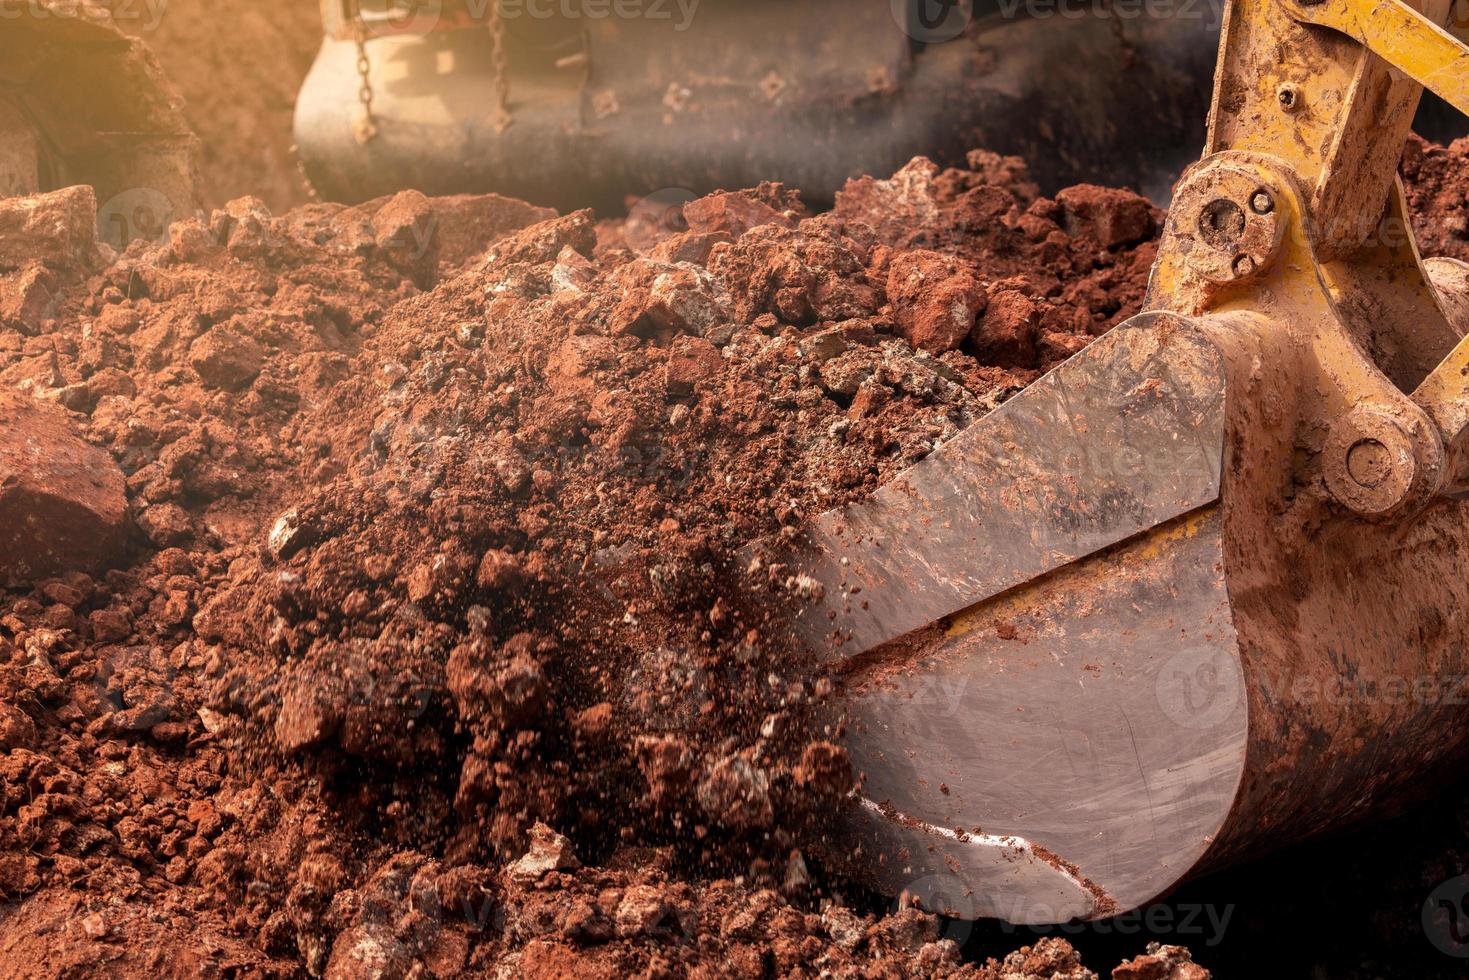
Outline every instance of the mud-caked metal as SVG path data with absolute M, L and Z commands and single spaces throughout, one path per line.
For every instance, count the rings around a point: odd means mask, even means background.
M 1463 266 L 1419 261 L 1395 172 L 1423 83 L 1465 110 L 1469 73 L 1451 82 L 1435 72 L 1469 50 L 1443 30 L 1448 4 L 1432 0 L 1420 11 L 1391 1 L 1392 39 L 1366 25 L 1381 5 L 1358 0 L 1234 0 L 1225 21 L 1206 156 L 1180 182 L 1142 313 L 1077 355 L 865 501 L 819 518 L 794 539 L 753 547 L 748 557 L 760 586 L 809 597 L 794 615 L 797 629 L 838 675 L 843 736 L 859 773 L 843 854 L 851 870 L 889 891 L 942 872 L 970 889 L 965 908 L 935 910 L 1033 923 L 1102 917 L 1148 903 L 1200 871 L 1395 807 L 1425 792 L 1465 757 L 1469 728 L 1469 504 L 1463 500 L 1469 379 Z

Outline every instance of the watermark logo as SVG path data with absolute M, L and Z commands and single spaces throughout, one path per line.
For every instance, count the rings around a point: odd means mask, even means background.
M 72 0 L 0 0 L 0 20 L 83 20 L 116 25 L 127 30 L 148 33 L 157 29 L 162 22 L 169 0 Z
M 1430 893 L 1423 905 L 1421 921 L 1426 936 L 1436 949 L 1451 957 L 1469 959 L 1469 875 L 1460 875 L 1441 883 Z
M 974 10 L 972 0 L 890 0 L 890 8 L 894 19 L 900 28 L 914 40 L 924 44 L 942 43 L 956 38 L 963 33 L 973 19 Z
M 658 190 L 638 200 L 630 208 L 624 228 L 624 237 L 630 247 L 639 253 L 646 253 L 665 238 L 688 231 L 689 224 L 684 212 L 684 207 L 699 197 L 692 190 L 680 187 L 672 187 Z
M 150 188 L 133 188 L 115 195 L 99 206 L 97 216 L 97 235 L 99 240 L 120 251 L 132 241 L 140 238 L 156 242 L 163 240 L 174 217 L 174 203 L 163 192 Z
M 1165 664 L 1155 678 L 1155 694 L 1158 705 L 1166 716 L 1180 726 L 1186 728 L 1207 729 L 1222 724 L 1233 715 L 1243 696 L 1242 678 L 1229 651 L 1212 647 L 1181 650 Z

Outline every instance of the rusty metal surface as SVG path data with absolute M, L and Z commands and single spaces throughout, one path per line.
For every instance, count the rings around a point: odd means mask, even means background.
M 1469 756 L 1469 507 L 1461 496 L 1469 469 L 1469 342 L 1460 341 L 1469 279 L 1441 265 L 1431 284 L 1406 223 L 1392 171 L 1418 91 L 1345 36 L 1303 27 L 1278 3 L 1236 0 L 1222 45 L 1210 153 L 1183 180 L 1160 246 L 1143 314 L 1091 348 L 869 500 L 820 519 L 769 580 L 822 596 L 798 627 L 819 650 L 834 636 L 848 722 L 844 735 L 864 778 L 852 817 L 858 872 L 892 891 L 944 875 L 973 899 L 954 912 L 1036 922 L 1100 916 L 1149 901 L 1189 875 L 1393 809 L 1432 790 Z M 1144 447 L 1151 468 L 1126 482 L 1106 466 L 1066 467 L 1065 459 L 1112 459 Z M 1139 417 L 1137 394 L 1151 387 L 1175 394 Z M 946 624 L 959 602 L 988 599 Z M 1192 493 L 1207 500 L 1168 517 Z
M 861 503 L 817 518 L 791 546 L 764 558 L 823 584 L 823 595 L 799 613 L 795 627 L 812 648 L 848 658 L 1208 503 L 1218 498 L 1223 424 L 1220 370 L 1214 348 L 1196 334 L 1150 318 L 1120 328 L 1052 372 Z
M 1162 198 L 1202 139 L 1207 76 L 1216 41 L 1210 24 L 1193 18 L 998 18 L 960 39 L 915 50 L 885 4 L 799 3 L 705 1 L 687 30 L 677 32 L 665 21 L 577 21 L 577 39 L 586 28 L 586 58 L 565 70 L 540 42 L 519 34 L 527 19 L 509 22 L 512 127 L 497 133 L 490 118 L 493 71 L 484 27 L 419 37 L 385 36 L 368 41 L 378 136 L 364 148 L 353 135 L 358 83 L 352 42 L 327 39 L 297 101 L 296 139 L 307 174 L 325 198 L 357 201 L 413 186 L 430 193 L 497 191 L 564 208 L 590 205 L 620 211 L 626 196 L 678 188 L 693 194 L 775 178 L 802 189 L 813 202 L 828 201 L 850 176 L 892 173 L 918 153 L 954 164 L 975 146 L 1027 156 L 1033 174 L 1047 191 L 1080 180 L 1135 185 Z M 1148 125 L 1117 126 L 1115 113 Z

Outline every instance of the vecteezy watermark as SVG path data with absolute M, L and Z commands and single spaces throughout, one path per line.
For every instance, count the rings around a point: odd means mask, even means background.
M 895 22 L 912 40 L 925 44 L 935 44 L 951 40 L 961 35 L 973 20 L 974 8 L 972 0 L 890 0 L 890 9 Z
M 1052 925 L 1015 925 L 1001 918 L 1001 931 L 1011 934 L 1024 930 L 1039 935 L 1058 933 L 1069 935 L 1127 936 L 1145 934 L 1154 937 L 1174 937 L 1186 940 L 1188 945 L 1218 946 L 1222 942 L 1236 909 L 1234 904 L 1219 905 L 1194 903 L 1156 903 L 1106 918 L 1089 921 L 1073 920 Z M 1044 911 L 1032 903 L 1016 906 L 1017 911 L 1022 908 L 1032 917 Z
M 1223 723 L 1232 716 L 1244 694 L 1242 676 L 1232 651 L 1211 646 L 1181 650 L 1165 664 L 1155 677 L 1155 693 L 1157 704 L 1166 716 L 1181 727 L 1207 729 Z
M 174 218 L 174 204 L 166 194 L 153 188 L 133 188 L 118 193 L 100 205 L 97 214 L 97 238 L 120 251 L 132 241 L 139 238 L 161 242 Z
M 161 23 L 169 0 L 0 0 L 0 20 L 37 19 L 61 19 L 84 20 L 113 24 L 147 33 L 156 30 Z
M 542 20 L 558 17 L 570 20 L 580 19 L 595 20 L 613 19 L 627 20 L 674 21 L 673 29 L 678 32 L 686 31 L 691 27 L 702 0 L 499 0 L 502 17 L 509 21 L 522 16 Z M 468 0 L 472 10 L 477 5 L 485 9 L 494 0 Z
M 698 197 L 692 190 L 680 187 L 661 188 L 639 199 L 631 206 L 624 227 L 624 238 L 632 249 L 640 253 L 647 253 L 663 239 L 690 230 L 683 208 Z
M 1429 895 L 1422 906 L 1421 920 L 1425 935 L 1434 946 L 1446 955 L 1458 958 L 1469 958 L 1469 875 L 1460 875 L 1440 883 Z
M 1224 0 L 997 0 L 996 14 L 1003 19 L 1010 20 L 1022 18 L 1041 20 L 1057 17 L 1070 20 L 1078 20 L 1090 17 L 1121 20 L 1155 19 L 1196 20 L 1216 25 L 1222 22 Z
M 425 35 L 444 25 L 460 26 L 489 25 L 497 14 L 503 23 L 521 20 L 548 21 L 556 18 L 564 21 L 637 20 L 669 22 L 675 32 L 685 32 L 692 26 L 702 0 L 466 0 L 447 11 L 442 0 L 378 0 L 364 4 L 362 23 L 372 36 L 405 35 Z

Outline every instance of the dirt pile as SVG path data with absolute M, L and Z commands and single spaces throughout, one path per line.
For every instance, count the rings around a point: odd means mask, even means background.
M 135 526 L 128 566 L 94 577 L 74 572 L 7 596 L 0 619 L 0 890 L 14 902 L 0 945 L 45 971 L 94 962 L 141 969 L 177 962 L 230 972 L 356 976 L 500 969 L 535 975 L 777 974 L 1079 976 L 1080 965 L 968 964 L 920 910 L 877 917 L 820 860 L 832 814 L 855 778 L 820 715 L 828 684 L 744 598 L 734 548 L 871 490 L 1137 308 L 1159 215 L 1139 197 L 1093 187 L 1038 199 L 1019 162 L 976 152 L 968 169 L 942 172 L 920 159 L 890 179 L 854 181 L 831 213 L 814 216 L 778 184 L 696 201 L 666 226 L 560 217 L 496 197 L 431 200 L 410 192 L 355 208 L 311 206 L 277 217 L 251 198 L 173 227 L 166 241 L 29 263 L 0 277 L 0 298 L 24 296 L 0 333 L 0 384 L 58 404 L 123 470 Z M 26 202 L 64 222 L 64 201 Z

